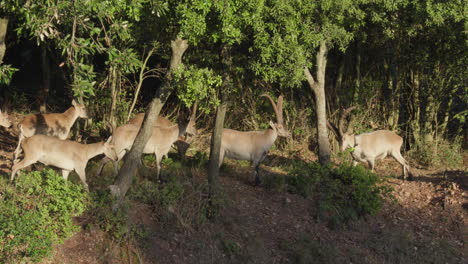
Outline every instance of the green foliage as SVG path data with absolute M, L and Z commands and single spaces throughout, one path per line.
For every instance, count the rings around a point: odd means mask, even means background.
M 0 85 L 7 85 L 10 83 L 14 73 L 18 71 L 19 70 L 10 66 L 12 65 L 0 65 Z
M 317 163 L 311 163 L 297 162 L 293 167 L 287 180 L 288 186 L 288 190 L 293 193 L 297 193 L 306 197 L 310 197 L 316 201 L 318 205 L 318 215 L 335 224 L 357 219 L 362 216 L 369 214 L 374 215 L 379 211 L 383 204 L 385 198 L 391 190 L 377 175 L 360 166 L 353 166 L 348 163 L 342 164 L 336 168 L 332 168 L 328 166 L 322 166 Z
M 182 163 L 179 161 L 177 161 L 169 157 L 167 158 L 165 158 L 161 161 L 162 165 L 168 168 L 168 170 L 170 170 L 174 171 L 182 169 Z
M 454 142 L 450 142 L 446 140 L 442 139 L 437 140 L 436 142 L 426 143 L 424 141 L 419 145 L 413 145 L 411 150 L 408 155 L 418 163 L 424 166 L 431 167 L 449 169 L 460 169 L 463 165 L 463 151 L 460 138 L 458 140 L 454 140 Z
M 206 102 L 204 103 L 199 103 L 199 110 L 208 113 L 212 109 L 219 105 L 220 101 L 217 95 L 216 88 L 222 84 L 221 76 L 217 74 L 212 70 L 207 68 L 198 68 L 195 66 L 187 66 L 181 65 L 174 73 L 175 80 L 178 82 L 178 98 L 186 104 L 184 105 L 191 106 L 194 101 Z
M 208 201 L 203 194 L 206 192 L 206 184 L 201 184 L 190 181 L 186 181 L 187 177 L 182 177 L 171 174 L 165 177 L 165 183 L 160 184 L 148 179 L 141 179 L 133 186 L 129 192 L 129 196 L 133 200 L 141 201 L 152 206 L 158 219 L 162 225 L 173 225 L 190 230 L 199 226 L 206 221 L 206 214 L 208 206 Z
M 312 66 L 312 60 L 315 56 L 316 49 L 323 40 L 328 47 L 336 46 L 343 51 L 354 37 L 354 33 L 363 23 L 364 14 L 359 5 L 361 1 L 348 1 L 274 1 L 265 3 L 260 18 L 252 22 L 254 33 L 253 47 L 257 55 L 251 66 L 254 72 L 271 82 L 277 82 L 287 87 L 298 87 L 305 78 L 303 70 L 304 66 Z
M 114 199 L 112 197 L 109 192 L 100 190 L 92 194 L 92 198 L 93 202 L 89 211 L 89 213 L 95 217 L 95 223 L 103 230 L 109 233 L 113 238 L 117 240 L 121 240 L 127 237 L 131 231 L 128 225 L 128 202 L 123 202 L 119 210 L 113 210 L 111 205 L 114 203 Z
M 18 21 L 16 31 L 18 35 L 34 39 L 40 45 L 53 46 L 62 53 L 65 67 L 75 97 L 94 97 L 98 77 L 94 69 L 93 59 L 100 54 L 106 54 L 108 59 L 106 65 L 116 67 L 121 74 L 135 73 L 141 66 L 139 55 L 131 46 L 136 44 L 133 32 L 133 23 L 139 21 L 143 9 L 148 2 L 147 0 L 129 1 L 112 0 L 108 1 L 89 1 L 85 0 L 69 1 L 59 1 L 41 0 L 29 2 L 7 0 L 1 2 L 0 7 L 7 12 L 15 16 Z
M 181 199 L 184 194 L 184 189 L 182 185 L 177 179 L 176 177 L 172 176 L 170 176 L 167 182 L 163 187 L 163 188 L 159 190 L 155 197 L 155 201 L 157 202 L 157 206 L 163 208 L 168 209 L 169 207 L 173 207 L 177 202 L 180 198 Z
M 207 166 L 209 161 L 209 158 L 207 153 L 205 152 L 197 151 L 193 157 L 191 161 L 192 161 L 190 165 L 193 167 L 199 168 L 203 168 Z
M 82 214 L 86 207 L 88 199 L 87 195 L 83 190 L 81 184 L 66 183 L 54 170 L 48 169 L 43 171 L 34 171 L 18 177 L 16 189 L 12 187 L 4 179 L 0 183 L 0 259 L 7 263 L 36 262 L 51 254 L 54 244 L 61 243 L 80 229 L 73 224 L 72 217 Z

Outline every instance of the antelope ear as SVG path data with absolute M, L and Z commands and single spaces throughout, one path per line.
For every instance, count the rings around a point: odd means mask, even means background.
M 106 143 L 110 143 L 112 139 L 112 136 L 110 136 L 106 142 Z
M 74 98 L 72 101 L 72 105 L 75 106 L 76 106 L 77 103 L 76 102 Z

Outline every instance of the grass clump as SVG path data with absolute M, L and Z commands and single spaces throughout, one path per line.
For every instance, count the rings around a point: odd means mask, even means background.
M 463 150 L 461 142 L 461 139 L 457 139 L 452 142 L 443 139 L 439 139 L 432 142 L 423 142 L 419 145 L 415 145 L 411 151 L 409 151 L 409 155 L 412 159 L 416 161 L 421 165 L 428 167 L 448 169 L 460 169 L 463 165 Z
M 88 197 L 80 184 L 67 183 L 53 169 L 47 169 L 43 171 L 34 171 L 18 177 L 16 189 L 4 180 L 0 180 L 0 259 L 6 263 L 38 262 L 52 253 L 53 245 L 61 243 L 78 231 L 79 227 L 73 224 L 72 217 L 82 214 L 87 205 Z
M 382 179 L 370 171 L 360 166 L 353 166 L 348 163 L 342 164 L 335 168 L 328 166 L 322 166 L 317 163 L 311 163 L 299 162 L 292 167 L 290 174 L 291 177 L 287 177 L 288 191 L 299 194 L 305 197 L 309 197 L 316 201 L 318 210 L 318 216 L 327 220 L 334 224 L 344 223 L 350 220 L 355 220 L 361 217 L 369 214 L 374 215 L 380 210 L 386 197 L 390 195 L 391 188 L 384 184 Z

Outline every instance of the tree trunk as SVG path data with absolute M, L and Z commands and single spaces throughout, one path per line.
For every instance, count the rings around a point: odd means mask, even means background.
M 43 79 L 41 92 L 39 96 L 39 102 L 40 106 L 39 107 L 40 113 L 46 113 L 47 111 L 47 98 L 49 93 L 50 85 L 50 65 L 49 60 L 47 54 L 47 49 L 44 43 L 41 46 L 41 55 L 42 71 L 42 75 Z
M 8 19 L 6 18 L 0 18 L 0 66 L 3 62 L 3 58 L 5 54 L 6 50 L 6 46 L 5 41 L 7 30 L 8 23 Z
M 146 144 L 152 133 L 153 126 L 158 116 L 163 105 L 174 88 L 172 81 L 172 72 L 182 63 L 182 57 L 188 46 L 187 41 L 179 38 L 171 42 L 172 54 L 169 70 L 166 74 L 165 81 L 161 87 L 156 90 L 156 94 L 151 103 L 148 111 L 141 126 L 130 152 L 126 156 L 123 165 L 118 174 L 114 185 L 109 186 L 111 193 L 117 200 L 114 209 L 118 206 L 125 196 L 132 183 L 133 177 L 141 163 L 141 155 Z
M 420 119 L 421 115 L 420 92 L 420 80 L 419 78 L 420 76 L 417 70 L 416 72 L 411 71 L 410 73 L 411 77 L 412 95 L 413 93 L 412 99 L 411 97 L 413 109 L 412 117 L 410 123 L 410 125 L 414 141 L 416 147 L 420 147 L 421 145 L 421 138 Z
M 356 63 L 355 67 L 356 73 L 355 85 L 353 95 L 353 104 L 357 104 L 358 102 L 360 92 L 361 80 L 361 50 L 359 42 L 357 45 Z
M 224 122 L 225 115 L 227 107 L 226 103 L 224 100 L 223 95 L 224 95 L 223 91 L 227 91 L 232 85 L 232 80 L 231 76 L 232 70 L 232 64 L 231 47 L 228 45 L 224 45 L 221 50 L 220 55 L 221 63 L 223 67 L 223 84 L 219 93 L 220 97 L 222 103 L 217 109 L 215 125 L 212 135 L 210 149 L 210 155 L 208 175 L 208 180 L 210 187 L 210 195 L 215 195 L 217 191 L 218 187 L 219 164 L 220 156 L 221 139 Z
M 338 95 L 342 87 L 344 71 L 345 68 L 346 56 L 344 53 L 341 57 L 339 64 L 334 90 L 333 95 L 328 94 L 327 96 L 329 97 L 329 102 L 333 104 L 328 106 L 329 109 L 334 106 L 336 106 L 333 108 L 338 108 L 336 107 L 340 105 L 340 98 Z
M 126 121 L 129 121 L 132 113 L 137 101 L 141 87 L 145 78 L 145 72 L 148 61 L 151 57 L 155 50 L 155 48 L 152 48 L 148 53 L 144 60 L 140 70 L 138 82 L 135 92 L 133 100 L 127 115 Z
M 215 126 L 212 135 L 210 149 L 210 155 L 208 173 L 208 182 L 210 186 L 210 195 L 217 194 L 218 186 L 219 164 L 221 140 L 223 127 L 225 115 L 227 107 L 224 103 L 217 107 Z
M 115 114 L 116 103 L 118 95 L 117 90 L 117 74 L 118 76 L 117 71 L 115 67 L 111 66 L 109 70 L 109 80 L 111 91 L 111 105 L 108 120 L 115 128 L 117 123 L 116 121 Z
M 304 68 L 304 72 L 306 76 L 308 82 L 311 89 L 315 95 L 316 101 L 315 99 L 317 118 L 317 133 L 319 148 L 319 160 L 320 164 L 324 165 L 330 162 L 330 148 L 329 144 L 327 128 L 326 109 L 325 86 L 325 76 L 327 60 L 327 47 L 325 41 L 322 41 L 320 46 L 319 51 L 316 56 L 317 70 L 316 69 L 317 82 L 315 80 L 307 67 Z

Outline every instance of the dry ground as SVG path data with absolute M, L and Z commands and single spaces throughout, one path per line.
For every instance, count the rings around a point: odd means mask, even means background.
M 223 206 L 215 219 L 196 227 L 166 224 L 162 225 L 157 213 L 149 205 L 133 202 L 130 210 L 132 223 L 142 227 L 145 234 L 138 239 L 124 242 L 112 240 L 109 235 L 95 227 L 84 229 L 62 245 L 57 246 L 52 257 L 43 263 L 326 263 L 468 263 L 467 243 L 468 233 L 468 184 L 467 167 L 459 171 L 448 171 L 415 169 L 415 181 L 407 182 L 392 177 L 388 182 L 394 189 L 395 201 L 388 201 L 378 215 L 359 220 L 348 225 L 334 228 L 315 218 L 313 201 L 287 192 L 281 189 L 270 189 L 251 186 L 251 168 L 232 163 L 222 174 L 220 182 L 225 194 Z M 0 130 L 0 177 L 7 177 L 10 171 L 12 153 L 16 139 L 13 131 Z M 401 169 L 396 162 L 389 160 L 385 162 L 379 162 L 376 171 L 379 175 L 400 175 Z M 263 174 L 282 173 L 273 167 L 286 158 L 272 154 L 263 167 Z M 194 181 L 205 181 L 206 173 L 197 170 Z M 81 219 L 77 217 L 76 224 L 82 224 Z

